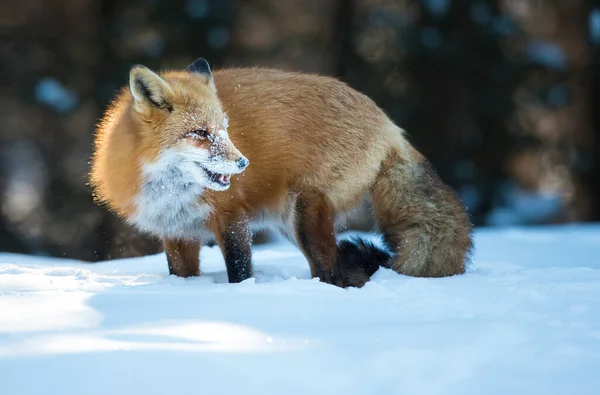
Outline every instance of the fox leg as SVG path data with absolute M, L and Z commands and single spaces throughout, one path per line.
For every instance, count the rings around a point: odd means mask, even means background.
M 341 274 L 337 258 L 337 246 L 334 228 L 334 211 L 326 196 L 320 193 L 314 194 L 303 194 L 299 196 L 296 205 L 295 230 L 298 245 L 309 262 L 312 277 L 319 277 L 321 281 L 343 287 Z
M 242 217 L 227 222 L 219 226 L 219 230 L 216 234 L 217 243 L 219 244 L 225 261 L 228 277 L 230 283 L 238 283 L 252 277 L 253 273 L 252 266 L 251 240 L 252 236 L 247 219 Z
M 200 241 L 196 240 L 192 241 L 173 239 L 164 239 L 163 242 L 166 252 L 170 275 L 175 275 L 181 277 L 199 276 L 200 272 L 199 265 L 199 261 Z

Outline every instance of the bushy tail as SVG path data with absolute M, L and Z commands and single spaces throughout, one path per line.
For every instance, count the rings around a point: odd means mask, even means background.
M 362 286 L 380 266 L 389 267 L 399 273 L 419 277 L 444 277 L 463 273 L 472 248 L 471 234 L 472 230 L 468 215 L 457 196 L 434 172 L 427 161 L 410 146 L 407 152 L 393 151 L 384 162 L 380 171 L 371 189 L 371 195 L 374 212 L 387 251 L 379 248 L 373 244 L 358 240 L 341 242 L 338 248 L 338 255 L 347 286 Z

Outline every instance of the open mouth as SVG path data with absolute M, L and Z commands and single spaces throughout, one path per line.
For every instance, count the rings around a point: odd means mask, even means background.
M 200 163 L 195 161 L 196 165 L 197 165 L 205 171 L 210 181 L 211 181 L 225 187 L 230 185 L 230 179 L 231 175 L 228 175 L 216 173 L 209 170 Z

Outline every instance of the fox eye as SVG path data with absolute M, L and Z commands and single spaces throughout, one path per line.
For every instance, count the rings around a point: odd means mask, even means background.
M 186 137 L 199 138 L 205 138 L 209 135 L 208 134 L 207 130 L 203 129 L 195 129 L 197 130 L 193 130 L 187 133 Z

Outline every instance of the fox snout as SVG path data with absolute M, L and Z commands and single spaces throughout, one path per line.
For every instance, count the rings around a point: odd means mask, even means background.
M 218 166 L 229 168 L 228 172 L 232 174 L 240 173 L 248 167 L 249 161 L 234 145 L 229 139 L 222 137 L 214 140 L 210 148 L 211 154 L 210 161 Z
M 228 158 L 218 155 L 211 158 L 210 162 L 217 168 L 226 173 L 233 174 L 241 173 L 243 171 L 247 168 L 249 164 L 249 160 L 244 156 L 240 154 L 240 155 L 233 158 Z
M 249 163 L 248 159 L 242 156 L 237 162 L 238 169 L 239 168 L 242 172 L 249 164 Z

